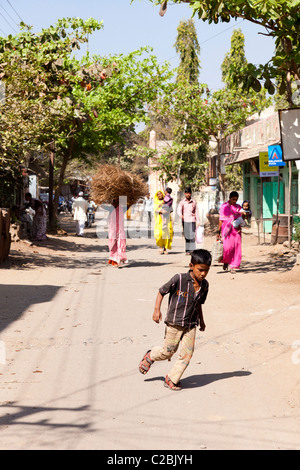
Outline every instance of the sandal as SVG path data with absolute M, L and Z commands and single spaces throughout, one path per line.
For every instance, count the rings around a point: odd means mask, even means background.
M 165 381 L 164 385 L 165 387 L 171 389 L 169 390 L 177 391 L 181 390 L 181 386 L 180 388 L 179 383 L 178 384 L 174 384 L 168 376 L 167 375 Z
M 118 266 L 118 263 L 110 259 L 108 260 L 108 264 L 109 264 L 113 266 Z
M 224 263 L 223 266 L 223 270 L 226 271 L 228 270 L 228 265 L 229 267 L 228 263 Z
M 139 371 L 144 375 L 148 372 L 150 368 L 154 361 L 150 359 L 150 354 L 151 350 L 150 350 L 148 351 L 147 351 L 139 365 Z

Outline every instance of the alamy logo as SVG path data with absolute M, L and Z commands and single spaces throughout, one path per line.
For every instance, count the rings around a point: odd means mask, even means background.
M 295 340 L 292 344 L 292 349 L 296 349 L 295 350 L 292 355 L 292 363 L 297 365 L 300 364 L 300 340 Z

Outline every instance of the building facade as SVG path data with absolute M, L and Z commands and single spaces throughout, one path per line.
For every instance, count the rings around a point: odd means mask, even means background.
M 300 170 L 299 161 L 294 161 L 278 167 L 278 173 L 271 166 L 266 172 L 262 171 L 263 160 L 267 158 L 269 146 L 281 144 L 281 134 L 279 114 L 271 107 L 259 116 L 252 118 L 247 126 L 227 137 L 222 146 L 222 153 L 225 158 L 225 165 L 241 163 L 243 168 L 244 198 L 250 201 L 254 221 L 260 224 L 260 230 L 266 233 L 271 233 L 273 224 L 272 220 L 278 209 L 278 214 L 298 214 L 300 205 Z

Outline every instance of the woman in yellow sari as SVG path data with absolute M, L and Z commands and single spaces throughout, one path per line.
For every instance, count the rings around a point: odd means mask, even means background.
M 160 254 L 168 254 L 167 250 L 171 249 L 173 237 L 173 228 L 170 213 L 164 206 L 164 195 L 162 191 L 157 191 L 154 197 L 154 216 L 155 220 L 154 233 L 154 238 L 155 236 L 157 246 L 160 247 Z

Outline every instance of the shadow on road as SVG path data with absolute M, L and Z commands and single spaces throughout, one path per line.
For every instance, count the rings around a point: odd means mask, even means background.
M 53 299 L 61 287 L 60 286 L 46 285 L 31 286 L 29 285 L 0 285 L 1 310 L 0 311 L 0 331 L 4 330 L 9 324 L 19 319 L 22 315 L 31 305 L 40 303 L 49 302 Z
M 20 253 L 11 251 L 9 258 L 6 262 L 1 265 L 0 270 L 3 269 L 29 270 L 38 267 L 50 267 L 71 269 L 90 268 L 95 269 L 104 265 L 107 261 L 97 257 L 77 258 L 75 252 L 71 256 L 60 253 L 55 254 L 29 253 Z
M 205 374 L 193 375 L 185 378 L 181 380 L 181 384 L 182 388 L 186 389 L 202 387 L 210 384 L 216 381 L 227 379 L 235 377 L 243 377 L 251 375 L 252 373 L 248 371 L 234 371 L 232 372 L 228 372 L 212 374 Z M 149 381 L 154 381 L 159 380 L 164 381 L 166 377 L 152 377 L 154 378 L 145 379 L 145 382 Z
M 88 410 L 90 406 L 83 406 L 75 408 L 59 408 L 32 406 L 34 407 L 19 405 L 14 402 L 7 402 L 1 407 L 6 409 L 8 411 L 4 416 L 0 417 L 0 426 L 22 425 L 39 426 L 45 428 L 52 429 L 63 428 L 87 429 L 91 426 L 87 423 L 79 424 L 73 424 L 71 417 L 71 413 L 76 413 Z M 49 412 L 68 412 L 70 413 L 68 422 L 63 423 L 59 422 L 52 422 L 49 418 Z M 38 419 L 33 422 L 31 418 L 34 416 Z M 44 417 L 43 413 L 47 413 L 47 418 Z M 40 418 L 37 417 L 41 414 Z
M 295 262 L 284 258 L 279 260 L 263 261 L 262 262 L 256 261 L 243 261 L 241 267 L 237 270 L 237 274 L 260 273 L 278 272 L 285 273 L 291 271 L 295 264 Z M 225 275 L 230 274 L 230 270 L 226 271 L 222 270 L 222 265 L 220 265 L 220 271 L 216 274 L 223 274 Z

